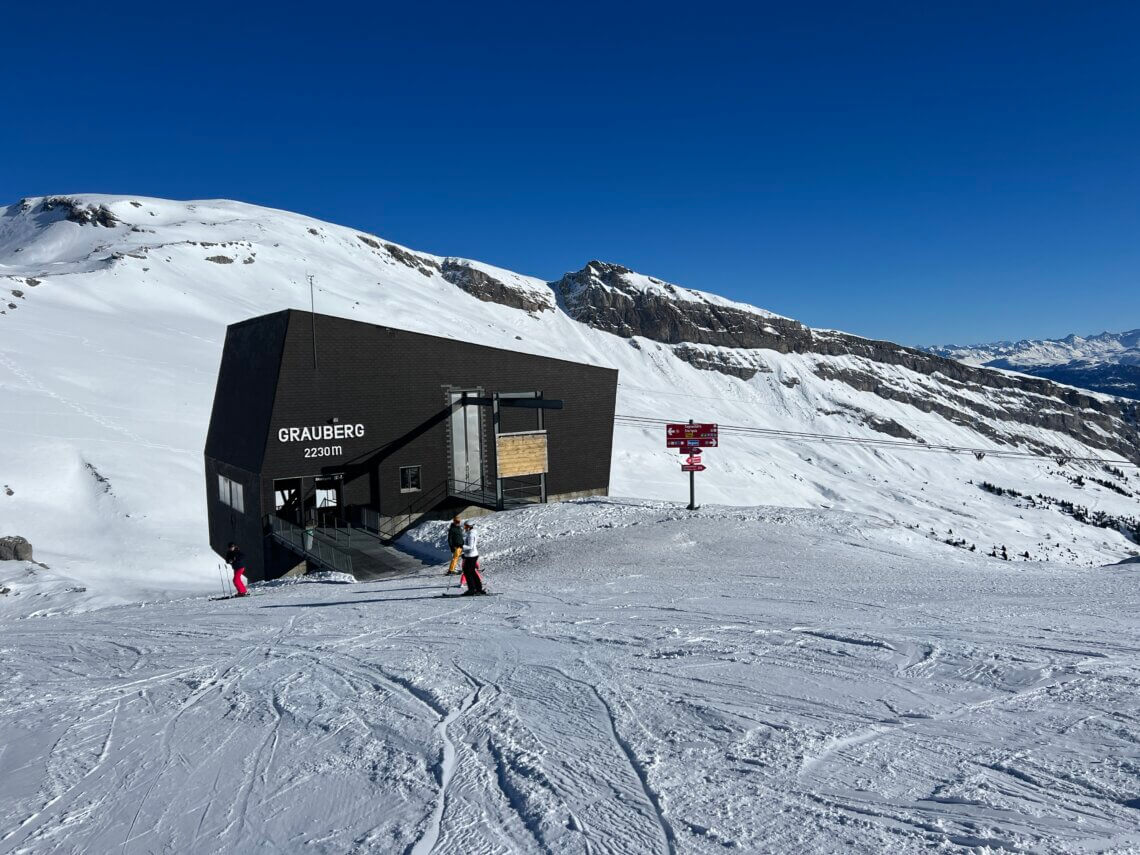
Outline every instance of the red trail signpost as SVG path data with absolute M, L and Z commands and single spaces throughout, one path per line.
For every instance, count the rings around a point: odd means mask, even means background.
M 666 428 L 666 447 L 688 455 L 681 467 L 682 471 L 689 473 L 690 483 L 690 497 L 689 510 L 696 510 L 695 495 L 695 473 L 706 469 L 700 456 L 702 449 L 718 447 L 718 425 L 714 423 L 696 423 L 691 420 L 687 423 L 667 423 Z

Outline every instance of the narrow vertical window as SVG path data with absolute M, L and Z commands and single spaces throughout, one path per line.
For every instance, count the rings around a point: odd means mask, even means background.
M 218 480 L 219 500 L 224 504 L 232 508 L 240 513 L 244 513 L 244 490 L 241 484 L 222 475 L 218 475 Z

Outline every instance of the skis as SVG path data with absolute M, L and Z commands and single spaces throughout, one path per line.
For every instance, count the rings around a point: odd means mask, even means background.
M 459 594 L 454 594 L 442 593 L 437 596 L 440 598 L 453 598 L 468 597 L 491 596 L 495 596 L 499 595 L 499 592 L 484 592 L 483 594 L 471 595 L 465 593 Z
M 253 595 L 251 594 L 241 595 L 235 594 L 231 594 L 231 595 L 215 597 L 211 597 L 209 601 L 218 601 L 236 599 L 241 598 L 245 598 Z

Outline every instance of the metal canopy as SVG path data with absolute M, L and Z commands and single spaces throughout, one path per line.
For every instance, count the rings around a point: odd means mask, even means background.
M 497 401 L 499 407 L 560 410 L 564 408 L 564 403 L 562 399 L 546 399 L 533 397 L 534 393 L 501 393 Z M 481 406 L 495 406 L 496 399 L 491 397 L 478 397 L 464 395 L 461 401 L 462 405 Z M 528 397 L 513 397 L 522 394 L 528 395 Z

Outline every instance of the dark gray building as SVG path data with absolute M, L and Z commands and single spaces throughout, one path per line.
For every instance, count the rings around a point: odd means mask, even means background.
M 250 580 L 276 577 L 306 559 L 310 564 L 349 570 L 353 554 L 360 563 L 362 543 L 388 541 L 422 516 L 507 508 L 527 503 L 608 493 L 617 379 L 615 370 L 499 349 L 329 316 L 286 310 L 232 325 L 227 331 L 205 451 L 206 483 L 211 547 L 221 555 L 232 540 L 245 550 Z

